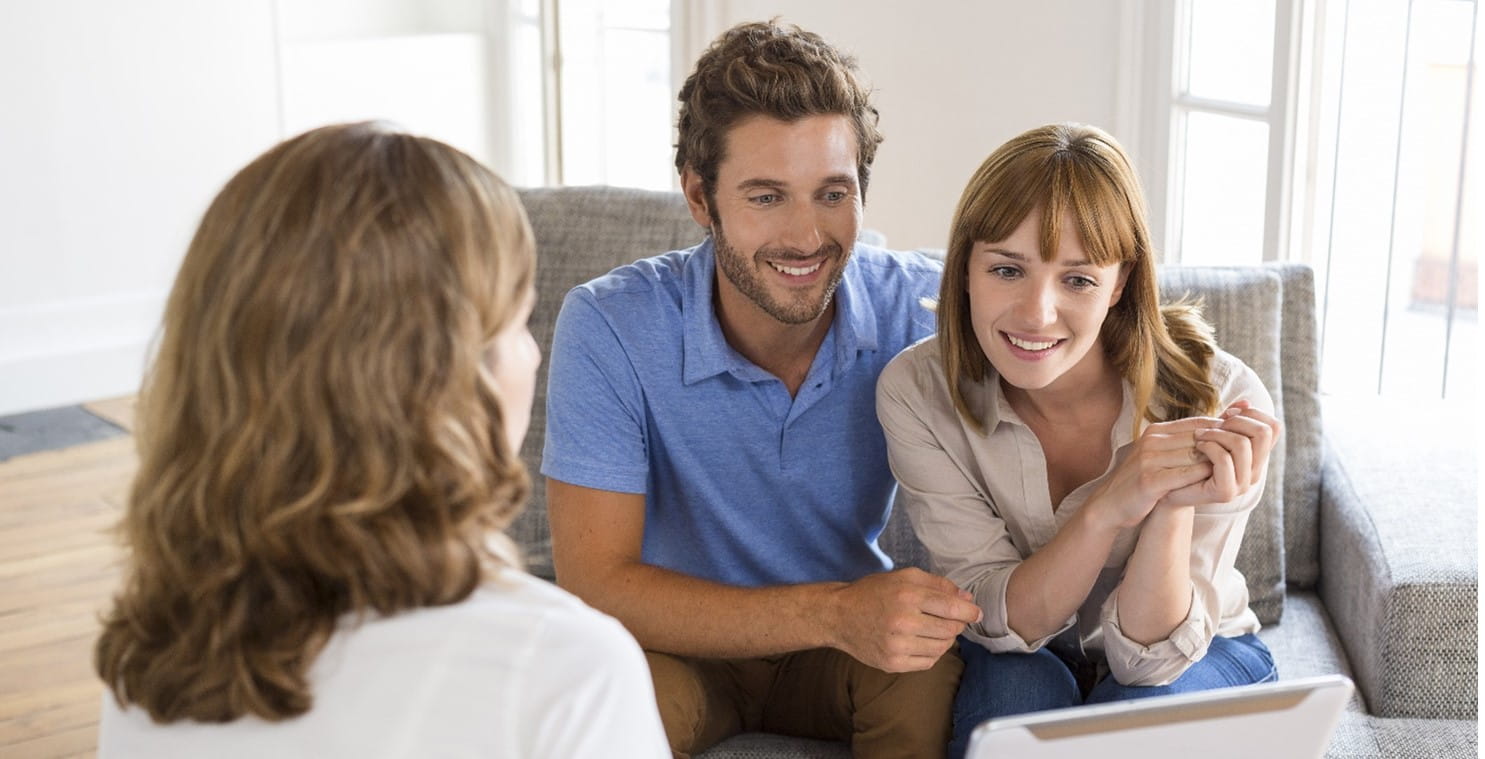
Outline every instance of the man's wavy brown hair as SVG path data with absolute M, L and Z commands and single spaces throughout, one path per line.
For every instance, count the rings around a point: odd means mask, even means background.
M 1101 332 L 1102 344 L 1114 365 L 1134 389 L 1135 437 L 1143 424 L 1217 412 L 1218 395 L 1208 376 L 1215 347 L 1212 330 L 1193 303 L 1160 304 L 1155 257 L 1147 225 L 1146 205 L 1138 177 L 1124 150 L 1112 136 L 1093 126 L 1065 123 L 1034 128 L 1004 143 L 983 162 L 965 188 L 952 220 L 938 307 L 938 327 L 944 369 L 957 410 L 975 429 L 983 426 L 966 401 L 966 386 L 983 381 L 991 366 L 973 331 L 967 291 L 968 264 L 974 243 L 1006 240 L 1033 211 L 1041 210 L 1040 248 L 1043 261 L 1056 256 L 1063 215 L 1069 213 L 1094 266 L 1120 264 L 1128 274 L 1122 296 L 1107 314 Z
M 738 24 L 725 32 L 699 57 L 694 70 L 681 87 L 675 165 L 678 172 L 689 168 L 701 178 L 703 191 L 715 218 L 715 192 L 719 166 L 726 157 L 726 135 L 731 128 L 748 116 L 765 115 L 788 123 L 813 115 L 843 115 L 850 121 L 857 141 L 858 183 L 864 200 L 876 149 L 884 138 L 878 129 L 879 113 L 870 101 L 870 90 L 859 81 L 857 61 L 812 32 L 773 21 Z
M 482 351 L 497 331 L 516 315 L 533 282 L 534 254 L 530 228 L 514 191 L 477 161 L 442 143 L 365 123 L 318 128 L 276 146 L 233 177 L 208 208 L 187 252 L 168 301 L 155 359 L 140 397 L 138 436 L 140 463 L 120 529 L 129 554 L 126 577 L 95 648 L 95 667 L 118 701 L 146 708 L 155 721 L 223 722 L 249 714 L 274 721 L 305 713 L 313 702 L 306 673 L 345 614 L 382 615 L 461 601 L 503 561 L 486 542 L 521 510 L 530 481 L 505 433 L 502 408 Z

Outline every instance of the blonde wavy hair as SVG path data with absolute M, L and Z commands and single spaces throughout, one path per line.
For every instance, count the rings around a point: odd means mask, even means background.
M 1144 197 L 1136 173 L 1119 143 L 1097 127 L 1065 123 L 1034 128 L 1008 141 L 989 156 L 971 178 L 960 199 L 952 221 L 939 302 L 937 308 L 943 367 L 958 414 L 978 430 L 984 426 L 966 402 L 966 388 L 983 381 L 991 367 L 973 332 L 967 291 L 968 261 L 974 243 L 1004 241 L 1035 210 L 1041 209 L 1041 258 L 1049 262 L 1057 251 L 1063 214 L 1070 214 L 1093 265 L 1121 264 L 1128 275 L 1121 299 L 1110 310 L 1100 332 L 1104 349 L 1134 392 L 1134 434 L 1138 435 L 1143 423 L 1216 413 L 1218 395 L 1208 376 L 1215 347 L 1212 332 L 1193 302 L 1160 305 Z
M 390 614 L 464 600 L 498 566 L 516 561 L 486 542 L 522 509 L 530 481 L 505 432 L 501 403 L 482 353 L 493 336 L 517 314 L 535 275 L 532 233 L 516 194 L 486 167 L 447 145 L 370 123 L 319 128 L 279 144 L 235 175 L 212 202 L 192 240 L 168 300 L 156 355 L 141 395 L 137 436 L 140 462 L 120 529 L 129 554 L 126 576 L 95 648 L 95 668 L 118 700 L 146 708 L 155 721 L 223 722 L 249 714 L 275 721 L 304 713 L 312 706 L 307 671 L 344 614 Z

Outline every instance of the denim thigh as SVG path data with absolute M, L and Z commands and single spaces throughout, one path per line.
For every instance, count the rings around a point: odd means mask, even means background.
M 964 667 L 953 711 L 953 735 L 949 751 L 951 759 L 962 757 L 966 751 L 969 737 L 977 725 L 990 718 L 1075 706 L 1082 703 L 1078 685 L 1070 669 L 1056 655 L 1044 649 L 1031 653 L 992 653 L 976 642 L 960 637 L 959 648 Z

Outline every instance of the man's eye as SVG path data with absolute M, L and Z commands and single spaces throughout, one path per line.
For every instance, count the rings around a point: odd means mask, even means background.
M 758 205 L 772 205 L 777 203 L 780 198 L 777 194 L 773 194 L 764 194 L 752 197 L 752 202 Z
M 845 200 L 848 196 L 847 192 L 839 191 L 833 191 L 825 193 L 824 197 L 827 202 L 837 203 Z

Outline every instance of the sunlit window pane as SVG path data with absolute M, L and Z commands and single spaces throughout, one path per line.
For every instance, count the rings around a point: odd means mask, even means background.
M 1380 394 L 1399 398 L 1470 397 L 1477 393 L 1478 317 L 1478 252 L 1485 244 L 1477 218 L 1485 214 L 1473 188 L 1480 184 L 1479 131 L 1476 127 L 1467 155 L 1463 146 L 1472 6 L 1459 0 L 1418 0 L 1410 5 L 1356 4 L 1349 11 L 1345 89 L 1330 96 L 1344 99 L 1335 147 L 1333 213 L 1316 248 L 1329 255 L 1323 273 L 1324 311 L 1322 390 L 1333 393 Z
M 605 184 L 667 190 L 673 187 L 669 21 L 669 0 L 626 2 L 615 0 L 572 0 L 561 5 L 562 73 L 562 181 L 566 184 Z
M 1187 92 L 1192 96 L 1261 106 L 1269 105 L 1270 98 L 1275 10 L 1274 0 L 1189 0 L 1189 39 Z
M 1179 254 L 1182 264 L 1240 264 L 1261 262 L 1263 258 L 1268 136 L 1267 124 L 1246 119 L 1197 112 L 1186 115 L 1184 166 L 1185 170 Z
M 509 122 L 511 153 L 508 180 L 517 185 L 531 186 L 546 184 L 546 157 L 543 147 L 546 141 L 543 81 L 544 59 L 542 47 L 542 33 L 539 4 L 533 0 L 523 0 L 517 8 L 509 35 L 511 64 L 507 76 L 510 98 Z
M 1445 348 L 1448 340 L 1448 396 L 1473 394 L 1478 312 L 1478 251 L 1485 243 L 1476 217 L 1470 211 L 1474 198 L 1469 185 L 1480 163 L 1473 148 L 1467 157 L 1463 149 L 1471 11 L 1468 3 L 1451 0 L 1415 1 L 1407 67 L 1408 87 L 1403 104 L 1390 259 L 1389 294 L 1381 377 L 1381 393 L 1436 395 L 1444 390 Z M 1465 216 L 1456 215 L 1461 190 L 1465 198 Z M 1459 186 L 1461 165 L 1465 165 L 1465 189 Z

